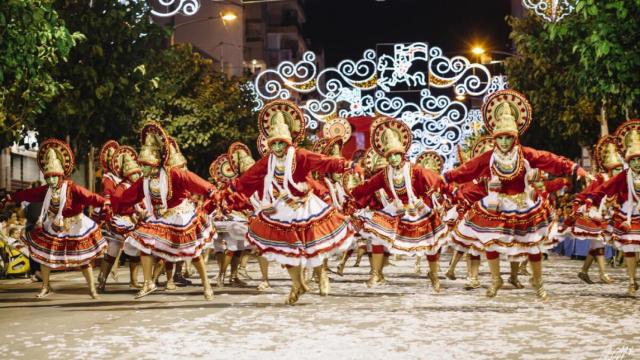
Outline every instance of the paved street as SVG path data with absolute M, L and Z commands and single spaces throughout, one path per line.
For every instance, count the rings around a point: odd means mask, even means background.
M 546 284 L 552 299 L 547 303 L 538 302 L 530 288 L 515 290 L 507 283 L 496 299 L 484 298 L 484 289 L 469 291 L 463 290 L 465 265 L 463 260 L 458 269 L 459 280 L 453 281 L 443 280 L 444 293 L 435 295 L 427 285 L 424 262 L 422 276 L 413 275 L 413 259 L 397 260 L 385 270 L 389 285 L 373 289 L 364 286 L 368 271 L 366 257 L 361 268 L 347 267 L 345 277 L 332 276 L 332 294 L 324 299 L 314 293 L 305 295 L 297 306 L 290 307 L 282 304 L 289 284 L 285 271 L 272 264 L 273 289 L 263 294 L 255 291 L 256 280 L 250 280 L 247 288 L 216 289 L 215 300 L 204 302 L 200 287 L 187 287 L 171 293 L 160 292 L 137 301 L 124 282 L 128 276 L 126 267 L 120 268 L 120 283 L 108 286 L 109 293 L 94 301 L 88 299 L 81 273 L 59 273 L 52 276 L 55 293 L 42 301 L 34 298 L 39 285 L 23 279 L 0 280 L 0 357 L 7 359 L 37 358 L 66 359 L 108 358 L 129 359 L 191 358 L 248 359 L 296 358 L 301 359 L 444 359 L 453 358 L 476 359 L 625 359 L 640 358 L 640 324 L 638 315 L 640 300 L 626 297 L 626 282 L 623 269 L 608 269 L 617 283 L 610 285 L 585 285 L 575 276 L 582 262 L 553 256 L 545 264 Z M 254 279 L 258 279 L 257 264 L 251 261 L 248 272 Z M 481 279 L 485 287 L 489 280 L 487 266 L 483 263 Z M 212 261 L 209 265 L 209 274 L 214 275 L 216 266 Z M 597 272 L 594 266 L 591 278 L 596 279 Z M 448 257 L 444 257 L 441 265 L 445 268 Z

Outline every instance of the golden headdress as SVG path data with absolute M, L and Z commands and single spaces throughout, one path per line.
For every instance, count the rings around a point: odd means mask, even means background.
M 230 145 L 227 153 L 230 161 L 230 165 L 233 171 L 238 174 L 242 174 L 255 164 L 255 161 L 252 156 L 250 150 L 248 146 L 240 142 L 235 142 Z
M 524 133 L 529 126 L 531 121 L 532 111 L 531 105 L 525 96 L 517 91 L 508 89 L 495 92 L 487 100 L 482 107 L 483 119 L 486 127 L 494 138 L 501 135 L 511 135 L 516 137 L 520 134 Z
M 599 139 L 595 147 L 594 152 L 594 158 L 597 165 L 602 171 L 609 171 L 616 168 L 623 166 L 623 160 L 619 153 L 618 148 L 615 137 L 611 135 L 607 135 Z
M 625 162 L 634 158 L 640 156 L 640 119 L 625 121 L 616 131 L 614 135 L 616 139 L 619 148 L 624 155 Z
M 140 137 L 141 147 L 138 159 L 140 164 L 152 166 L 156 167 L 163 166 L 166 160 L 168 149 L 168 136 L 162 127 L 156 122 L 151 121 L 146 123 L 141 130 Z
M 187 159 L 182 154 L 177 143 L 173 138 L 169 136 L 168 139 L 168 158 L 166 163 L 167 167 L 172 168 L 179 168 L 186 167 L 187 163 Z
M 442 172 L 444 165 L 444 160 L 440 154 L 433 150 L 429 150 L 424 152 L 418 156 L 415 162 L 425 168 L 435 172 L 439 174 Z
M 141 172 L 140 166 L 137 162 L 138 154 L 137 156 L 136 150 L 129 146 L 123 145 L 118 147 L 118 148 L 112 156 L 110 165 L 113 172 L 118 176 L 123 177 L 127 177 L 132 174 L 136 172 Z
M 283 141 L 293 145 L 297 144 L 305 137 L 306 123 L 302 110 L 292 102 L 284 100 L 276 100 L 265 105 L 259 114 L 258 119 L 259 130 L 270 143 L 277 140 Z
M 404 122 L 390 118 L 386 118 L 381 120 L 376 119 L 372 125 L 371 132 L 371 136 L 372 148 L 380 155 L 386 158 L 389 155 L 393 153 L 399 153 L 406 154 L 408 151 L 412 141 L 412 135 L 410 129 Z
M 73 171 L 75 164 L 75 158 L 73 152 L 67 143 L 63 141 L 55 139 L 47 139 L 40 145 L 37 156 L 38 165 L 45 177 L 52 176 L 60 176 L 69 177 Z
M 111 163 L 111 159 L 113 155 L 119 146 L 118 142 L 114 140 L 108 140 L 104 144 L 100 150 L 99 154 L 99 158 L 100 164 L 104 172 L 113 170 L 109 167 Z

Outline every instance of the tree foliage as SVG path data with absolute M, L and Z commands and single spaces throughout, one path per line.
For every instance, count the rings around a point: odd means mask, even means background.
M 638 28 L 640 24 L 640 0 L 616 0 L 604 2 L 595 0 L 584 0 L 579 3 L 576 14 L 567 17 L 558 23 L 548 23 L 533 15 L 520 19 L 508 18 L 512 29 L 511 37 L 515 43 L 517 55 L 507 60 L 506 67 L 511 87 L 525 93 L 532 103 L 534 110 L 534 120 L 531 128 L 524 138 L 525 144 L 547 149 L 572 157 L 579 156 L 580 145 L 591 145 L 595 142 L 600 132 L 603 108 L 613 127 L 625 120 L 627 113 L 631 116 L 637 113 L 639 102 L 640 60 Z
M 56 0 L 54 6 L 70 30 L 80 32 L 86 36 L 86 40 L 74 48 L 69 55 L 69 61 L 57 66 L 54 73 L 56 78 L 70 85 L 48 107 L 46 113 L 38 117 L 36 124 L 39 131 L 47 136 L 64 138 L 68 136 L 77 153 L 81 157 L 91 145 L 98 146 L 110 137 L 118 139 L 129 133 L 139 116 L 141 99 L 144 95 L 135 87 L 139 77 L 135 68 L 145 64 L 155 57 L 157 52 L 162 50 L 168 36 L 168 31 L 150 22 L 149 11 L 146 1 L 130 1 L 96 0 L 90 1 Z
M 31 127 L 35 116 L 43 111 L 47 103 L 68 85 L 52 77 L 51 72 L 60 61 L 65 61 L 72 47 L 83 38 L 80 33 L 68 31 L 58 13 L 54 11 L 49 0 L 0 0 L 0 145 L 4 146 L 16 139 L 23 125 Z
M 254 105 L 252 92 L 246 86 L 248 79 L 235 77 L 227 78 L 224 74 L 214 71 L 212 62 L 193 52 L 190 46 L 183 45 L 167 50 L 155 61 L 149 64 L 146 70 L 148 79 L 144 84 L 153 99 L 148 99 L 147 104 L 153 104 L 145 109 L 143 119 L 155 119 L 160 121 L 171 135 L 175 137 L 188 160 L 190 169 L 204 176 L 207 174 L 209 165 L 219 154 L 224 153 L 232 142 L 241 141 L 253 148 L 257 137 L 256 114 L 252 109 Z

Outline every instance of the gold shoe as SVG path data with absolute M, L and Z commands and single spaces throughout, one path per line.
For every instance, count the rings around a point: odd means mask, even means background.
M 438 276 L 431 272 L 430 273 L 429 271 L 427 275 L 435 292 L 438 293 L 441 291 L 441 287 L 439 278 L 438 277 Z
M 320 296 L 328 296 L 330 291 L 330 285 L 329 278 L 324 270 L 319 275 L 319 292 Z
M 257 291 L 264 291 L 271 288 L 270 283 L 267 281 L 262 281 L 257 287 Z
M 130 282 L 129 284 L 129 288 L 132 289 L 140 289 L 142 288 L 142 284 L 141 286 L 138 282 Z
M 175 283 L 172 279 L 168 279 L 166 284 L 165 286 L 165 290 L 168 291 L 174 291 L 178 288 L 177 287 Z
M 152 281 L 145 281 L 141 290 L 135 295 L 134 299 L 138 299 L 148 295 L 156 291 L 158 289 L 157 288 L 156 284 Z
M 344 277 L 344 271 L 346 264 L 342 262 L 337 266 L 336 270 L 336 274 L 342 277 L 343 275 Z
M 491 284 L 487 290 L 486 295 L 488 297 L 495 297 L 497 294 L 498 290 L 502 287 L 503 283 L 503 281 L 501 277 L 500 277 L 492 279 Z
M 208 286 L 204 291 L 204 297 L 206 301 L 210 301 L 213 300 L 214 296 L 214 294 L 213 290 L 211 286 Z
M 548 295 L 545 289 L 544 288 L 543 283 L 540 279 L 540 281 L 536 281 L 535 279 L 531 278 L 530 282 L 532 286 L 536 291 L 536 293 L 537 297 L 544 301 L 548 300 Z
M 467 290 L 472 290 L 480 288 L 480 283 L 478 279 L 476 278 L 469 278 L 467 283 L 464 285 L 464 289 Z
M 293 285 L 292 286 L 290 292 L 288 296 L 285 300 L 285 304 L 288 305 L 292 305 L 296 303 L 299 299 L 299 298 L 303 293 L 300 287 Z
M 35 297 L 41 299 L 47 297 L 53 293 L 52 287 L 48 286 L 47 287 L 43 287 L 40 292 Z
M 635 283 L 629 284 L 628 291 L 628 295 L 632 297 L 635 297 L 637 292 L 639 288 L 639 286 L 637 282 L 633 282 Z
M 97 300 L 95 299 L 100 299 L 100 297 L 97 292 L 94 286 L 89 289 L 89 294 L 91 298 L 92 299 Z
M 450 270 L 449 270 L 445 273 L 445 277 L 451 280 L 456 280 L 457 278 L 454 271 Z
M 601 273 L 599 277 L 602 283 L 609 284 L 613 283 L 614 282 L 612 278 L 606 273 Z
M 216 285 L 219 289 L 220 288 L 224 287 L 224 273 L 223 275 L 219 275 L 217 278 Z
M 583 281 L 588 284 L 594 284 L 594 282 L 592 281 L 587 273 L 581 271 L 581 272 L 578 273 L 578 277 Z
M 516 288 L 519 289 L 523 289 L 524 287 L 524 286 L 519 280 L 517 277 L 510 276 L 508 280 L 508 282 Z
M 372 271 L 371 277 L 369 279 L 366 283 L 366 285 L 370 288 L 380 285 L 384 284 L 385 280 L 384 279 L 380 273 L 376 271 Z

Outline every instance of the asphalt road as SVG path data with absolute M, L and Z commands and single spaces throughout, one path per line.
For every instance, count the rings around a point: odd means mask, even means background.
M 369 290 L 364 284 L 369 275 L 366 257 L 361 267 L 355 269 L 351 260 L 343 278 L 332 274 L 332 291 L 329 297 L 320 297 L 316 292 L 304 295 L 297 306 L 282 305 L 290 285 L 286 273 L 280 266 L 271 265 L 273 289 L 263 293 L 254 290 L 258 280 L 248 280 L 248 287 L 215 289 L 214 301 L 205 302 L 200 287 L 185 287 L 173 292 L 160 292 L 136 301 L 124 281 L 128 278 L 127 267 L 120 268 L 120 283 L 110 282 L 107 293 L 99 300 L 89 300 L 81 273 L 57 273 L 52 276 L 52 284 L 56 293 L 43 300 L 34 299 L 40 285 L 23 279 L 0 280 L 0 359 L 85 359 L 89 358 L 148 359 L 184 359 L 204 357 L 214 359 L 458 359 L 639 359 L 640 353 L 640 299 L 627 297 L 624 269 L 608 269 L 617 283 L 586 285 L 575 276 L 582 262 L 553 256 L 545 263 L 546 287 L 551 297 L 547 303 L 539 301 L 523 275 L 521 281 L 528 286 L 518 291 L 506 283 L 496 298 L 488 299 L 483 295 L 489 280 L 487 265 L 483 263 L 481 270 L 482 289 L 467 291 L 463 289 L 465 265 L 461 260 L 456 281 L 443 280 L 443 293 L 434 294 L 426 279 L 424 261 L 422 275 L 413 274 L 413 259 L 397 260 L 385 270 L 389 284 Z M 248 272 L 252 278 L 259 279 L 257 263 L 251 261 Z M 210 261 L 208 267 L 211 276 L 216 273 L 216 264 Z M 446 268 L 447 256 L 443 256 L 441 267 Z M 597 272 L 594 266 L 591 277 L 597 280 Z M 503 273 L 509 266 L 503 262 Z

